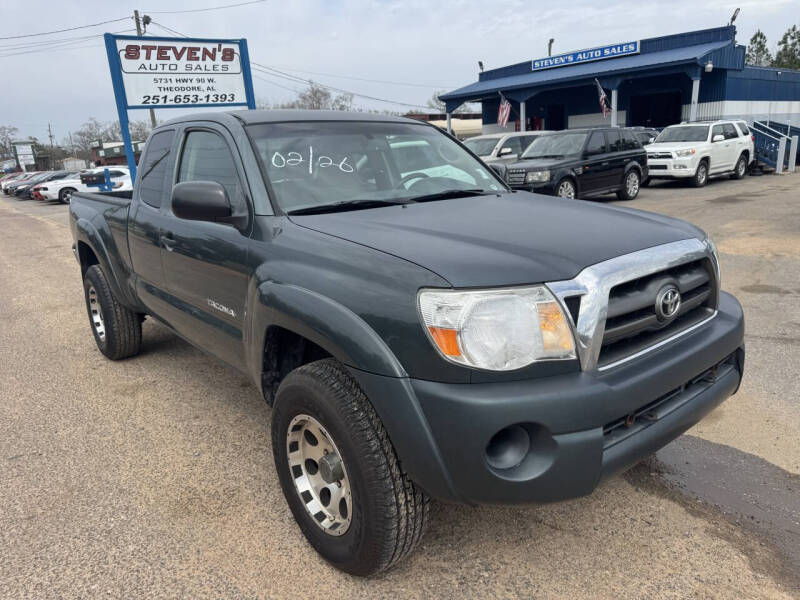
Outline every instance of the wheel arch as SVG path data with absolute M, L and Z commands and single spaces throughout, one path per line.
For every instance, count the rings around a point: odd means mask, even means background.
M 82 218 L 75 221 L 75 229 L 76 247 L 81 270 L 81 276 L 84 277 L 88 268 L 94 264 L 98 265 L 103 271 L 114 295 L 124 304 L 131 306 L 132 305 L 119 282 L 118 275 L 112 265 L 108 251 L 99 232 L 88 220 Z

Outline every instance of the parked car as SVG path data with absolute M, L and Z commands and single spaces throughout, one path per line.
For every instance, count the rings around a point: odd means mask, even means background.
M 514 192 L 484 164 L 441 130 L 415 120 L 361 113 L 268 110 L 188 114 L 158 126 L 148 137 L 133 192 L 73 193 L 69 220 L 92 334 L 100 352 L 113 361 L 136 355 L 143 345 L 142 321 L 150 315 L 185 339 L 246 373 L 272 408 L 271 439 L 276 472 L 289 507 L 310 544 L 336 568 L 366 576 L 388 568 L 413 550 L 428 524 L 430 498 L 469 503 L 545 502 L 588 495 L 601 481 L 628 468 L 688 429 L 739 388 L 744 363 L 743 312 L 735 297 L 720 291 L 719 258 L 712 240 L 699 228 L 668 216 L 593 203 L 560 202 L 523 191 Z M 627 139 L 599 130 L 546 135 L 548 152 L 569 155 L 604 148 Z M 625 165 L 639 175 L 638 146 Z M 593 170 L 596 153 L 580 162 Z
M 4 193 L 6 185 L 23 178 L 29 176 L 29 173 L 21 172 L 14 172 L 16 173 L 5 174 L 0 180 L 0 188 Z
M 625 128 L 632 132 L 639 142 L 644 146 L 648 144 L 653 143 L 660 132 L 654 128 L 638 127 L 637 126 Z
M 18 185 L 20 185 L 28 181 L 32 178 L 39 174 L 38 170 L 33 172 L 26 172 L 20 173 L 18 177 L 12 178 L 2 182 L 0 185 L 4 194 L 14 195 L 13 189 Z
M 7 186 L 6 191 L 7 194 L 24 199 L 27 199 L 30 188 L 47 176 L 48 172 L 44 171 L 33 174 L 28 178 L 21 179 Z
M 46 200 L 58 200 L 64 203 L 69 204 L 73 193 L 77 191 L 90 191 L 93 189 L 83 184 L 80 178 L 80 174 L 93 174 L 102 173 L 108 168 L 110 177 L 117 191 L 131 191 L 133 188 L 128 166 L 116 166 L 99 167 L 83 171 L 74 178 L 67 178 L 57 181 L 49 182 L 39 188 L 40 195 Z
M 622 128 L 602 127 L 598 128 L 566 130 L 549 134 L 534 140 L 521 156 L 519 161 L 507 166 L 506 179 L 510 187 L 567 198 L 585 198 L 615 192 L 620 200 L 632 200 L 638 195 L 641 181 L 647 177 L 647 158 L 643 147 L 629 130 Z
M 646 146 L 651 179 L 684 179 L 696 187 L 704 186 L 711 176 L 728 174 L 735 179 L 743 178 L 755 156 L 753 137 L 744 121 L 718 120 L 720 121 L 684 123 L 667 127 L 660 133 L 653 143 Z
M 71 179 L 78 176 L 78 171 L 55 171 L 50 173 L 50 175 L 38 181 L 29 188 L 29 197 L 33 199 L 42 200 L 46 199 L 41 194 L 41 189 L 54 182 L 66 179 Z
M 532 141 L 543 134 L 551 133 L 547 131 L 531 131 L 525 132 L 486 134 L 470 138 L 464 141 L 464 145 L 488 164 L 496 163 L 503 164 L 515 162 Z

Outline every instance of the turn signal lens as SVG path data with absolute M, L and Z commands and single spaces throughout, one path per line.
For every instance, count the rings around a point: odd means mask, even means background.
M 461 354 L 458 344 L 457 331 L 452 329 L 448 329 L 437 327 L 428 327 L 429 330 L 434 341 L 439 349 L 444 355 L 453 357 L 460 356 Z
M 570 328 L 562 311 L 556 302 L 548 302 L 538 304 L 538 312 L 544 350 L 550 352 L 569 351 L 573 349 L 573 339 Z

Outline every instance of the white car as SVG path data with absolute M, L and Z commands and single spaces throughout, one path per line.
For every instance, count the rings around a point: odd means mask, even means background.
M 39 188 L 39 192 L 42 197 L 47 200 L 59 200 L 64 203 L 69 203 L 72 195 L 75 191 L 82 192 L 96 191 L 97 188 L 91 188 L 83 184 L 78 176 L 77 178 L 60 180 L 48 182 Z M 131 191 L 133 188 L 129 170 L 127 166 L 112 165 L 112 166 L 99 167 L 81 172 L 84 174 L 91 173 L 102 173 L 107 167 L 111 179 L 114 184 L 114 191 Z
M 697 188 L 706 184 L 710 176 L 729 174 L 736 179 L 741 179 L 747 172 L 749 164 L 755 159 L 754 139 L 744 121 L 721 120 L 710 122 L 684 123 L 667 127 L 660 133 L 653 143 L 645 146 L 647 152 L 649 179 L 687 179 Z
M 518 158 L 538 136 L 552 132 L 539 130 L 540 131 L 487 134 L 478 136 L 464 140 L 463 144 L 486 163 L 508 163 L 515 162 Z

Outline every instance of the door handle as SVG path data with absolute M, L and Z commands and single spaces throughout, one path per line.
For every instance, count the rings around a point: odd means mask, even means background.
M 161 234 L 160 238 L 161 244 L 165 249 L 169 251 L 173 251 L 176 241 L 173 236 L 171 232 Z
M 609 161 L 608 161 L 601 163 L 601 166 L 607 166 L 609 165 Z

